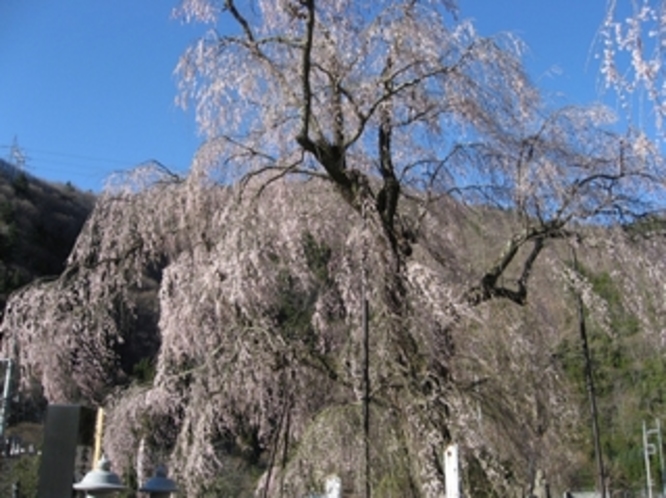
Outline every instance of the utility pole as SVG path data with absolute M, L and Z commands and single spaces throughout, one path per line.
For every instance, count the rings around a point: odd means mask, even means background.
M 662 444 L 661 424 L 659 419 L 655 419 L 655 427 L 649 430 L 645 421 L 643 421 L 643 447 L 646 472 L 646 481 L 648 494 L 648 498 L 652 498 L 653 481 L 650 460 L 651 455 L 657 454 L 659 461 L 660 478 L 662 489 L 662 496 L 666 495 L 666 476 Z M 651 443 L 649 441 L 650 436 L 657 436 L 657 444 Z
M 592 433 L 594 444 L 598 478 L 598 485 L 601 494 L 601 498 L 606 498 L 606 480 L 599 434 L 598 415 L 596 403 L 596 396 L 593 375 L 591 357 L 588 341 L 583 301 L 579 292 L 575 291 L 577 306 L 579 330 L 584 361 L 584 373 L 591 414 L 592 424 Z M 578 274 L 579 270 L 575 250 L 572 246 L 572 253 L 575 272 Z
M 368 256 L 367 231 L 367 204 L 368 200 L 365 191 L 362 197 L 363 241 L 361 262 L 362 266 L 361 270 L 362 330 L 362 340 L 363 356 L 362 360 L 363 404 L 364 459 L 365 469 L 365 498 L 371 498 L 370 463 L 370 377 L 369 340 L 369 304 L 367 296 L 367 262 Z
M 659 462 L 660 468 L 660 480 L 662 488 L 662 495 L 666 497 L 666 471 L 664 462 L 663 447 L 660 419 L 656 418 L 655 420 L 656 426 L 656 432 L 658 441 L 657 445 L 658 449 Z

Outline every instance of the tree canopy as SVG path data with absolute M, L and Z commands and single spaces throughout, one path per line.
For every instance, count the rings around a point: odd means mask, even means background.
M 654 210 L 663 185 L 663 169 L 658 151 L 645 136 L 611 133 L 612 112 L 602 107 L 552 109 L 544 104 L 521 64 L 522 42 L 512 35 L 481 37 L 470 22 L 458 19 L 455 2 L 449 0 L 389 1 L 342 0 L 333 2 L 281 1 L 185 0 L 178 11 L 185 20 L 207 22 L 211 29 L 181 57 L 178 67 L 182 105 L 194 104 L 199 125 L 208 140 L 195 163 L 195 172 L 216 178 L 249 180 L 258 177 L 265 184 L 288 175 L 317 176 L 333 182 L 345 200 L 360 211 L 364 195 L 370 200 L 395 254 L 406 255 L 419 227 L 398 215 L 400 198 L 421 195 L 424 202 L 447 194 L 473 205 L 493 204 L 519 213 L 526 230 L 508 236 L 508 247 L 467 295 L 472 303 L 497 295 L 524 302 L 528 272 L 545 239 L 562 236 L 568 223 L 639 217 Z M 513 291 L 497 286 L 498 279 L 522 245 L 534 246 Z

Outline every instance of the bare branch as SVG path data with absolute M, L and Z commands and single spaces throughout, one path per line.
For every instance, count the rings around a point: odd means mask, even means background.
M 558 222 L 527 230 L 511 238 L 497 260 L 484 274 L 479 285 L 473 287 L 464 294 L 463 300 L 472 306 L 476 306 L 495 297 L 506 298 L 518 304 L 525 304 L 527 296 L 527 283 L 536 259 L 543 249 L 545 238 L 560 238 L 568 235 L 562 229 L 565 224 Z M 517 255 L 519 250 L 528 242 L 533 242 L 532 250 L 523 263 L 520 276 L 516 282 L 519 289 L 513 290 L 497 284 L 500 279 Z
M 250 41 L 254 43 L 255 37 L 249 24 L 247 20 L 240 13 L 236 7 L 234 0 L 225 0 L 225 6 L 229 11 L 237 22 L 240 24 L 246 36 Z

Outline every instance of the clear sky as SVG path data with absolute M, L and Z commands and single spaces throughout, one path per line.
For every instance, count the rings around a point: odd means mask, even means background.
M 0 157 L 7 158 L 15 138 L 27 157 L 26 170 L 33 175 L 50 180 L 72 183 L 84 189 L 99 190 L 108 174 L 154 159 L 177 171 L 185 171 L 199 143 L 193 116 L 175 107 L 176 83 L 173 71 L 179 56 L 204 28 L 200 26 L 188 26 L 171 18 L 171 11 L 179 0 L 0 0 Z M 587 104 L 599 99 L 597 64 L 591 51 L 595 34 L 603 18 L 606 0 L 459 0 L 462 18 L 473 18 L 482 36 L 512 30 L 530 46 L 525 62 L 534 81 L 561 103 Z

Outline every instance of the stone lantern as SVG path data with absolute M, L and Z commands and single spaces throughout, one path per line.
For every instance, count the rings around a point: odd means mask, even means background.
M 118 475 L 110 470 L 111 462 L 103 455 L 95 469 L 87 473 L 81 481 L 73 486 L 75 490 L 86 492 L 86 498 L 95 498 L 107 496 L 127 489 L 122 483 Z M 146 482 L 138 491 L 142 493 L 146 493 L 150 498 L 168 498 L 170 494 L 178 491 L 177 487 L 174 481 L 167 477 L 165 466 L 158 466 L 155 471 L 155 475 Z
M 167 477 L 166 467 L 162 466 L 158 466 L 155 470 L 155 475 L 147 481 L 139 490 L 140 492 L 148 494 L 150 498 L 168 498 L 171 493 L 177 492 L 177 487 L 174 481 Z
M 94 469 L 87 473 L 82 480 L 73 486 L 75 490 L 86 492 L 86 498 L 94 498 L 106 496 L 126 489 L 117 474 L 110 470 L 111 462 L 103 455 Z

